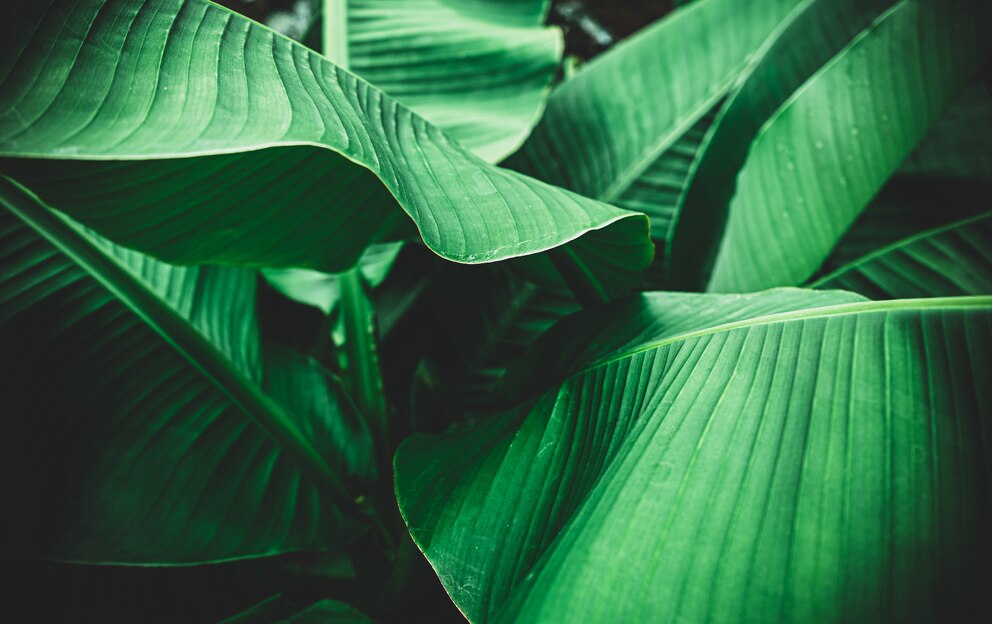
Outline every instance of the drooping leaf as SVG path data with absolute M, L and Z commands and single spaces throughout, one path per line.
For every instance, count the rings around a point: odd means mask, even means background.
M 649 214 L 655 239 L 663 241 L 686 173 L 714 111 L 744 67 L 749 56 L 797 4 L 798 0 L 760 0 L 743 3 L 726 0 L 701 0 L 666 17 L 588 63 L 553 93 L 544 116 L 519 152 L 508 160 L 508 165 L 543 180 L 591 197 Z
M 0 184 L 3 205 L 0 298 L 0 340 L 4 345 L 1 375 L 4 414 L 12 414 L 4 434 L 3 472 L 13 528 L 3 536 L 10 553 L 81 562 L 156 564 L 188 564 L 323 549 L 349 541 L 358 531 L 353 504 L 334 465 L 306 435 L 308 427 L 267 396 L 211 340 L 244 313 L 235 295 L 227 301 L 220 278 L 210 281 L 214 292 L 193 299 L 187 313 L 199 322 L 192 323 L 155 292 L 169 285 L 168 270 L 134 254 L 107 255 L 104 248 L 4 179 Z M 153 290 L 136 275 L 146 270 L 161 287 Z
M 874 299 L 959 296 L 992 294 L 992 213 L 986 211 L 984 215 L 918 234 L 860 258 L 813 283 L 813 288 L 842 289 L 857 292 Z
M 326 314 L 331 314 L 336 307 L 340 297 L 340 273 L 326 273 L 303 269 L 267 269 L 262 272 L 269 284 L 288 297 L 298 302 L 318 308 Z M 356 267 L 373 289 L 384 281 L 402 248 L 402 242 L 372 244 L 364 251 Z
M 217 263 L 275 267 L 294 266 L 332 271 L 350 268 L 370 241 L 410 228 L 409 215 L 428 247 L 449 260 L 470 263 L 496 261 L 548 250 L 574 240 L 612 238 L 614 229 L 633 239 L 613 265 L 634 274 L 651 260 L 646 219 L 483 163 L 436 128 L 367 83 L 290 40 L 204 0 L 51 0 L 39 3 L 20 0 L 10 7 L 11 19 L 0 57 L 0 168 L 36 192 L 45 201 L 115 241 L 174 263 Z
M 559 362 L 566 378 L 551 382 L 500 416 L 462 433 L 409 439 L 396 454 L 397 498 L 413 535 L 453 597 L 472 622 L 743 621 L 823 622 L 932 621 L 945 606 L 966 610 L 983 598 L 975 592 L 988 570 L 990 505 L 988 448 L 992 400 L 987 381 L 992 341 L 992 297 L 851 303 L 853 294 L 786 290 L 739 296 L 654 294 L 583 314 L 534 348 L 550 363 L 563 345 L 571 347 L 568 360 Z
M 766 122 L 812 74 L 845 46 L 879 15 L 893 4 L 894 0 L 872 0 L 868 2 L 820 0 L 803 0 L 764 43 L 747 66 L 718 117 L 717 124 L 692 168 L 684 195 L 680 198 L 673 224 L 668 231 L 665 268 L 672 286 L 687 290 L 700 289 L 713 261 L 724 226 L 726 208 L 734 194 L 737 174 L 746 161 L 752 143 Z
M 442 0 L 324 0 L 325 40 L 345 39 L 346 67 L 441 128 L 465 147 L 492 163 L 500 160 L 519 146 L 540 116 L 561 57 L 562 43 L 558 29 L 543 27 L 549 2 L 542 0 L 478 0 L 455 2 Z
M 897 2 L 836 2 L 824 0 L 811 3 L 762 55 L 730 101 L 691 183 L 671 245 L 670 277 L 679 288 L 705 287 L 715 291 L 744 291 L 802 283 L 815 272 L 840 237 L 907 156 L 945 106 L 978 68 L 990 48 L 978 29 L 988 16 L 989 4 L 970 1 L 901 0 Z M 713 242 L 724 234 L 714 261 Z

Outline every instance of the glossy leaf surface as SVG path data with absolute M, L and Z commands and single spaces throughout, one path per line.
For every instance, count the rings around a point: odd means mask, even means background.
M 815 288 L 842 289 L 857 292 L 873 299 L 958 296 L 992 294 L 992 212 L 981 216 L 918 234 L 878 250 L 841 267 L 813 284 Z
M 624 257 L 613 258 L 613 265 L 634 274 L 651 260 L 646 219 L 491 166 L 451 141 L 443 132 L 364 81 L 292 41 L 204 0 L 56 0 L 41 2 L 15 2 L 0 58 L 0 169 L 35 191 L 42 199 L 113 240 L 174 263 L 213 263 L 276 267 L 295 266 L 332 271 L 348 269 L 371 241 L 410 228 L 409 216 L 430 249 L 449 260 L 471 263 L 495 261 L 549 250 L 577 238 L 605 239 L 612 246 L 614 226 L 627 240 Z
M 867 302 L 847 293 L 785 290 L 738 296 L 653 294 L 572 317 L 535 346 L 543 379 L 562 379 L 518 388 L 515 407 L 473 429 L 438 437 L 416 436 L 400 448 L 396 461 L 398 499 L 411 531 L 461 610 L 474 622 L 738 621 L 835 622 L 928 619 L 956 600 L 972 599 L 989 551 L 988 430 L 992 298 Z
M 726 231 L 707 285 L 710 290 L 740 292 L 801 283 L 815 272 L 837 241 L 921 139 L 930 126 L 988 56 L 989 43 L 977 28 L 988 18 L 989 4 L 970 1 L 901 0 L 882 12 L 861 31 L 850 32 L 851 39 L 834 57 L 813 56 L 823 63 L 787 65 L 788 51 L 771 47 L 752 72 L 757 92 L 764 91 L 762 73 L 778 70 L 790 78 L 787 98 L 762 125 L 757 135 L 740 134 L 750 144 L 747 160 L 736 179 L 736 191 L 730 204 Z M 702 180 L 697 176 L 693 184 L 727 193 L 726 177 Z M 706 262 L 685 262 L 687 274 L 706 270 Z M 686 205 L 685 216 L 713 214 Z M 809 28 L 800 28 L 792 36 L 809 40 Z M 855 3 L 862 13 L 878 3 Z M 792 90 L 792 77 L 804 81 Z M 719 127 L 726 129 L 731 109 Z M 672 262 L 673 276 L 679 272 L 678 263 Z M 748 100 L 738 100 L 746 109 Z
M 518 154 L 507 161 L 510 166 L 561 187 L 626 208 L 644 211 L 650 215 L 655 238 L 664 240 L 686 174 L 709 123 L 712 109 L 723 99 L 745 65 L 748 58 L 796 4 L 798 0 L 759 0 L 742 3 L 729 0 L 699 0 L 657 22 L 584 66 L 552 94 L 544 116 Z

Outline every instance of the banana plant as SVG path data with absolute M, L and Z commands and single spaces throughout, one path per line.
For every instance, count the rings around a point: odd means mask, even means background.
M 5 421 L 0 477 L 6 497 L 3 551 L 15 608 L 27 621 L 172 622 L 842 622 L 983 620 L 992 559 L 992 392 L 992 92 L 988 72 L 992 7 L 982 0 L 692 0 L 591 59 L 574 60 L 548 0 L 323 0 L 312 30 L 297 42 L 210 0 L 10 0 L 0 38 L 0 390 Z

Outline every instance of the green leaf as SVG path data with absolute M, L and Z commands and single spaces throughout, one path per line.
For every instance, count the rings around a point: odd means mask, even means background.
M 372 435 L 368 425 L 346 392 L 340 380 L 314 360 L 287 349 L 273 346 L 266 349 L 264 390 L 293 416 L 303 434 L 317 450 L 340 474 L 368 479 L 375 476 L 376 469 Z
M 745 291 L 802 283 L 815 272 L 839 238 L 925 134 L 946 104 L 974 73 L 990 49 L 977 28 L 989 18 L 987 3 L 969 1 L 903 0 L 896 2 L 839 2 L 815 0 L 762 53 L 728 105 L 690 186 L 670 250 L 670 277 L 678 288 L 706 287 L 714 291 Z M 712 252 L 724 220 L 727 227 L 714 261 Z
M 588 63 L 552 94 L 544 116 L 518 154 L 507 162 L 511 167 L 583 195 L 649 213 L 655 238 L 663 241 L 687 171 L 717 104 L 723 99 L 746 64 L 747 59 L 799 0 L 757 0 L 744 3 L 727 0 L 701 0 L 671 14 Z
M 927 231 L 940 228 L 984 213 L 988 208 L 988 198 L 992 196 L 992 184 L 970 179 L 896 175 L 859 217 L 834 248 L 821 269 L 819 278 L 878 250 Z
M 980 216 L 932 230 L 926 231 L 862 257 L 813 283 L 814 288 L 842 289 L 857 292 L 874 299 L 959 296 L 992 294 L 992 211 Z
M 700 290 L 712 265 L 725 224 L 727 208 L 734 194 L 737 174 L 746 162 L 751 145 L 767 121 L 814 72 L 835 55 L 882 12 L 893 4 L 893 0 L 872 0 L 868 2 L 820 0 L 803 0 L 767 39 L 743 71 L 702 150 L 699 159 L 695 162 L 667 238 L 665 267 L 672 285 L 685 290 Z
M 354 505 L 334 465 L 305 434 L 313 425 L 290 415 L 265 394 L 210 340 L 222 336 L 251 336 L 252 321 L 236 287 L 243 279 L 225 280 L 217 268 L 174 271 L 131 253 L 112 254 L 7 181 L 0 179 L 2 249 L 0 292 L 0 340 L 5 348 L 0 375 L 5 412 L 21 415 L 7 422 L 2 472 L 9 500 L 17 501 L 10 518 L 15 528 L 4 536 L 10 552 L 76 562 L 152 564 L 192 564 L 328 548 L 352 540 L 359 530 Z M 173 289 L 173 301 L 187 301 L 188 320 L 137 276 L 150 276 L 159 291 Z M 189 297 L 190 275 L 218 276 L 195 285 L 212 289 Z
M 455 601 L 471 621 L 526 622 L 758 621 L 817 622 L 933 621 L 945 602 L 967 614 L 989 565 L 990 465 L 987 454 L 992 397 L 987 381 L 992 341 L 992 297 L 866 303 L 849 294 L 783 290 L 744 296 L 651 294 L 583 314 L 535 349 L 551 360 L 563 343 L 572 346 L 563 381 L 546 383 L 534 397 L 471 430 L 439 437 L 416 436 L 400 447 L 395 461 L 398 499 L 408 527 Z
M 269 284 L 286 296 L 298 302 L 318 308 L 326 314 L 331 314 L 337 307 L 341 295 L 340 274 L 321 272 L 303 269 L 265 269 L 262 273 Z M 360 258 L 356 267 L 373 289 L 384 281 L 403 246 L 402 242 L 374 244 L 367 248 Z
M 343 56 L 328 54 L 330 59 L 369 81 L 446 132 L 464 146 L 491 163 L 513 152 L 530 132 L 540 116 L 561 57 L 562 42 L 559 30 L 543 27 L 548 3 L 543 0 L 517 0 L 510 5 L 504 0 L 478 0 L 455 2 L 443 0 L 325 0 L 325 41 L 344 40 Z
M 224 620 L 221 624 L 343 624 L 351 623 L 358 624 L 370 624 L 372 620 L 349 605 L 335 600 L 325 599 L 307 606 L 301 606 L 295 601 L 283 599 L 279 596 L 275 596 L 236 616 Z
M 350 268 L 368 243 L 409 228 L 408 214 L 429 248 L 446 259 L 467 263 L 490 262 L 541 252 L 573 241 L 612 244 L 615 229 L 629 239 L 625 256 L 612 264 L 634 275 L 651 260 L 646 219 L 486 164 L 456 144 L 439 130 L 367 83 L 290 40 L 204 0 L 53 0 L 41 2 L 15 2 L 0 66 L 0 169 L 32 189 L 45 201 L 115 241 L 174 263 L 214 263 L 273 267 L 296 266 L 334 272 Z
M 340 275 L 342 297 L 340 304 L 340 319 L 343 347 L 339 353 L 343 377 L 357 404 L 370 423 L 378 439 L 384 441 L 388 439 L 388 413 L 378 355 L 376 312 L 371 296 L 371 288 L 357 268 Z

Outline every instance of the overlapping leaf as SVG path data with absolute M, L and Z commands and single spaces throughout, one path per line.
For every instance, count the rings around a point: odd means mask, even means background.
M 854 291 L 874 299 L 925 297 L 937 297 L 992 294 L 992 212 L 984 215 L 918 234 L 860 258 L 815 282 L 812 287 Z
M 446 135 L 375 88 L 301 46 L 204 0 L 51 0 L 39 3 L 24 0 L 13 4 L 0 59 L 0 168 L 34 190 L 47 202 L 114 240 L 172 262 L 306 267 L 332 271 L 350 267 L 368 243 L 409 226 L 408 214 L 428 246 L 446 259 L 467 263 L 495 261 L 548 250 L 578 238 L 612 240 L 614 227 L 631 241 L 613 265 L 635 273 L 651 260 L 645 219 L 488 165 L 449 140 Z
M 343 444 L 361 442 L 362 435 L 309 437 L 329 430 L 329 399 L 292 415 L 259 390 L 242 361 L 240 366 L 219 349 L 230 348 L 234 354 L 259 352 L 252 308 L 254 284 L 243 271 L 223 269 L 175 269 L 120 249 L 114 255 L 9 183 L 3 180 L 3 278 L 0 290 L 0 331 L 5 350 L 2 366 L 4 413 L 9 415 L 4 436 L 3 473 L 10 501 L 16 501 L 9 516 L 15 528 L 5 534 L 5 545 L 16 553 L 83 562 L 158 564 L 180 564 L 261 556 L 301 550 L 322 549 L 349 541 L 358 531 L 353 504 L 341 481 L 348 461 L 331 453 Z M 317 388 L 312 379 L 287 370 L 295 379 L 294 407 L 306 402 Z M 279 386 L 271 368 L 263 377 Z
M 682 288 L 705 286 L 715 291 L 745 291 L 801 283 L 815 272 L 836 242 L 906 157 L 946 105 L 983 62 L 990 48 L 978 25 L 987 21 L 989 4 L 970 1 L 901 0 L 897 2 L 814 2 L 763 53 L 733 97 L 691 184 L 671 246 L 670 277 Z M 723 218 L 729 219 L 714 265 L 711 252 Z M 819 28 L 826 14 L 835 28 Z
M 481 0 L 454 2 L 443 0 L 331 0 L 325 3 L 325 37 L 343 36 L 347 41 L 347 67 L 442 129 L 461 144 L 488 161 L 498 161 L 516 149 L 539 119 L 563 50 L 559 31 L 542 26 L 549 2 L 545 0 Z
M 538 178 L 585 195 L 650 214 L 655 240 L 663 242 L 687 173 L 718 102 L 724 98 L 751 54 L 789 13 L 799 0 L 760 0 L 743 3 L 726 0 L 699 0 L 652 25 L 589 63 L 553 93 L 544 116 L 522 148 L 507 164 Z
M 827 622 L 930 620 L 948 607 L 966 613 L 988 564 L 990 505 L 988 447 L 992 398 L 987 385 L 992 339 L 992 298 L 867 302 L 841 292 L 785 291 L 739 296 L 655 294 L 580 315 L 538 343 L 536 368 L 559 382 L 518 386 L 516 407 L 470 431 L 438 437 L 415 437 L 401 447 L 396 459 L 397 493 L 408 526 L 462 611 L 474 622 L 752 621 Z

